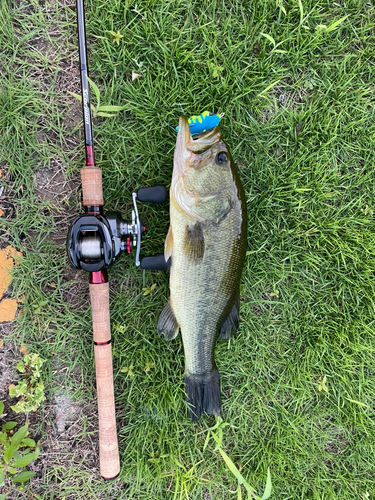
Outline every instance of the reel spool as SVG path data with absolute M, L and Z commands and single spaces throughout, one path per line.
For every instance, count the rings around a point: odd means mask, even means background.
M 140 258 L 141 239 L 145 229 L 140 220 L 137 204 L 137 200 L 142 202 L 163 203 L 167 200 L 167 189 L 160 185 L 148 188 L 141 188 L 132 195 L 134 210 L 132 210 L 132 223 L 125 222 L 118 213 L 112 211 L 103 216 L 99 207 L 87 207 L 86 213 L 75 218 L 71 224 L 67 237 L 67 251 L 70 262 L 75 268 L 84 270 L 90 273 L 100 271 L 113 263 L 118 255 L 123 251 L 130 254 L 133 246 L 136 248 L 136 265 L 144 269 L 167 270 L 170 266 L 170 261 L 166 262 L 163 254 Z

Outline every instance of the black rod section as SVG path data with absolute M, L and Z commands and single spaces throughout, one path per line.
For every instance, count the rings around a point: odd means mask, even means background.
M 86 152 L 86 166 L 94 166 L 93 138 L 92 135 L 92 122 L 90 104 L 90 89 L 88 79 L 88 69 L 87 58 L 86 41 L 85 20 L 83 0 L 76 0 L 77 10 L 77 19 L 78 29 L 79 49 L 80 71 L 81 82 L 82 104 L 83 115 Z

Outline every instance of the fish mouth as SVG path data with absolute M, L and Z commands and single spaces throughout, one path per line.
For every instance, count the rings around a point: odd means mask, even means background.
M 185 116 L 181 116 L 179 120 L 178 134 L 176 144 L 176 149 L 181 153 L 184 151 L 196 154 L 200 154 L 206 151 L 221 140 L 221 133 L 219 127 L 217 126 L 209 130 L 198 135 L 195 139 L 191 136 L 189 124 L 187 119 Z
M 221 133 L 219 127 L 215 127 L 201 134 L 195 139 L 192 138 L 188 121 L 185 116 L 181 116 L 179 120 L 178 132 L 174 154 L 174 164 L 171 187 L 171 197 L 179 207 L 187 216 L 193 220 L 200 221 L 204 220 L 195 209 L 197 203 L 200 196 L 198 193 L 192 193 L 187 186 L 186 178 L 190 169 L 199 170 L 205 163 L 207 159 L 211 154 L 210 149 L 221 140 Z

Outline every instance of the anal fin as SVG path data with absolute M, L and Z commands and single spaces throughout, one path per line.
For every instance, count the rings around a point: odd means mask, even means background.
M 169 341 L 174 339 L 177 335 L 179 330 L 179 326 L 170 305 L 169 300 L 161 313 L 158 320 L 157 326 L 157 330 L 159 335 L 164 335 L 165 339 Z
M 231 335 L 236 332 L 239 326 L 239 295 L 235 298 L 235 302 L 228 316 L 223 323 L 219 329 L 217 339 L 220 340 L 225 339 L 229 339 Z

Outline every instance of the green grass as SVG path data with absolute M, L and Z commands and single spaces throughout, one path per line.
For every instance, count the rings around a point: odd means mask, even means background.
M 140 187 L 170 182 L 176 134 L 164 123 L 177 124 L 181 104 L 188 116 L 207 109 L 226 113 L 221 129 L 239 169 L 247 197 L 249 221 L 248 255 L 241 284 L 241 328 L 234 338 L 217 346 L 216 358 L 221 376 L 224 421 L 230 424 L 223 430 L 223 448 L 256 491 L 263 491 L 269 466 L 275 499 L 354 500 L 372 498 L 375 492 L 373 469 L 375 451 L 374 284 L 375 248 L 374 199 L 375 119 L 374 77 L 375 11 L 371 2 L 283 1 L 243 2 L 206 0 L 202 2 L 87 0 L 90 75 L 101 90 L 102 103 L 126 106 L 116 118 L 97 118 L 94 125 L 96 162 L 103 170 L 106 206 L 129 216 L 131 192 Z M 55 390 L 52 359 L 59 358 L 67 366 L 67 384 L 81 401 L 95 401 L 90 312 L 88 302 L 75 309 L 65 298 L 74 285 L 63 272 L 68 267 L 64 246 L 54 242 L 64 216 L 79 210 L 75 195 L 65 205 L 39 200 L 32 179 L 35 171 L 52 165 L 52 159 L 60 160 L 68 177 L 77 180 L 84 158 L 81 142 L 64 121 L 74 101 L 63 85 L 62 70 L 76 49 L 75 13 L 54 1 L 25 1 L 22 6 L 2 0 L 0 15 L 5 27 L 0 36 L 1 167 L 8 177 L 1 181 L 16 206 L 17 218 L 2 221 L 14 244 L 25 253 L 13 280 L 14 295 L 25 295 L 25 311 L 13 336 L 49 360 L 49 395 Z M 44 477 L 45 498 L 187 499 L 233 499 L 237 484 L 211 440 L 204 451 L 207 429 L 215 424 L 212 416 L 193 426 L 187 414 L 182 378 L 184 363 L 181 338 L 167 344 L 156 335 L 156 320 L 168 297 L 168 275 L 136 269 L 133 258 L 123 256 L 110 271 L 115 383 L 122 469 L 120 491 L 79 466 L 66 471 L 52 462 Z M 168 207 L 143 205 L 140 212 L 148 230 L 143 247 L 145 255 L 161 251 L 168 226 Z M 155 295 L 143 297 L 142 287 L 157 283 Z M 315 28 L 320 25 L 328 27 L 346 16 L 342 23 L 328 33 Z M 124 34 L 119 45 L 113 44 L 109 29 Z M 34 314 L 34 304 L 49 300 L 40 314 Z M 328 392 L 319 390 L 319 381 L 326 375 Z M 133 364 L 135 377 L 119 370 Z M 132 70 L 142 75 L 131 82 Z M 155 366 L 146 373 L 147 363 Z

